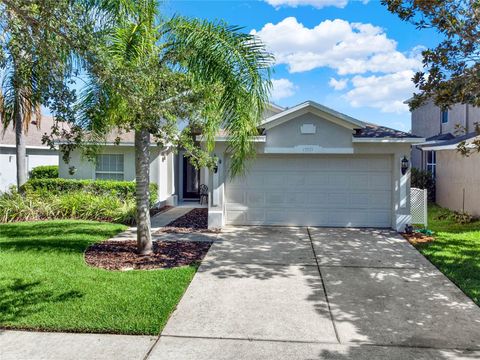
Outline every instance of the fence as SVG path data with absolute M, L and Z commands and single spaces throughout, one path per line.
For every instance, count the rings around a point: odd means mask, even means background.
M 412 224 L 423 224 L 426 229 L 428 222 L 428 210 L 427 206 L 428 204 L 427 189 L 411 188 L 411 208 Z

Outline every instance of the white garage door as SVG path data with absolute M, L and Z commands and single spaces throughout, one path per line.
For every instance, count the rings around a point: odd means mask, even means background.
M 324 156 L 308 155 L 310 156 L 258 156 L 250 167 L 247 175 L 229 180 L 226 185 L 226 220 L 228 224 L 239 225 L 291 225 L 314 226 L 363 227 L 391 227 L 392 179 L 392 162 L 390 156 Z

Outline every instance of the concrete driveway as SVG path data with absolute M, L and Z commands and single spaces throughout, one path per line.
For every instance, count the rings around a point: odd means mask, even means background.
M 263 227 L 238 227 L 229 229 L 219 235 L 179 305 L 147 359 L 395 359 L 471 359 L 480 357 L 480 309 L 397 233 L 388 230 L 354 229 Z

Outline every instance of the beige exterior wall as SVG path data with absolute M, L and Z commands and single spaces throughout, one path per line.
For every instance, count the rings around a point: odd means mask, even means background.
M 442 124 L 441 119 L 441 110 L 431 101 L 412 111 L 411 117 L 412 125 L 412 133 L 415 135 L 421 136 L 426 138 L 437 135 L 441 133 L 451 133 L 455 135 L 458 126 L 465 127 L 467 126 L 467 106 L 463 104 L 454 105 L 449 111 L 449 119 L 447 123 Z M 473 110 L 469 107 L 469 114 L 480 114 L 477 108 Z
M 468 157 L 464 157 L 455 150 L 444 150 L 442 151 L 437 151 L 437 171 L 436 198 L 437 202 L 440 206 L 455 210 L 462 210 L 463 204 L 463 191 L 465 188 L 465 210 L 475 216 L 480 216 L 480 154 L 475 153 Z

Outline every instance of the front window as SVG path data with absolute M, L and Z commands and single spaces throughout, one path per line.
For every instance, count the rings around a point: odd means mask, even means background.
M 97 156 L 96 167 L 95 175 L 96 179 L 103 180 L 116 180 L 120 181 L 124 180 L 124 154 L 103 154 Z
M 443 124 L 448 123 L 448 110 L 442 110 L 441 115 L 441 120 Z
M 427 151 L 426 164 L 426 170 L 430 172 L 431 173 L 433 178 L 435 178 L 436 174 L 436 155 L 435 151 Z

